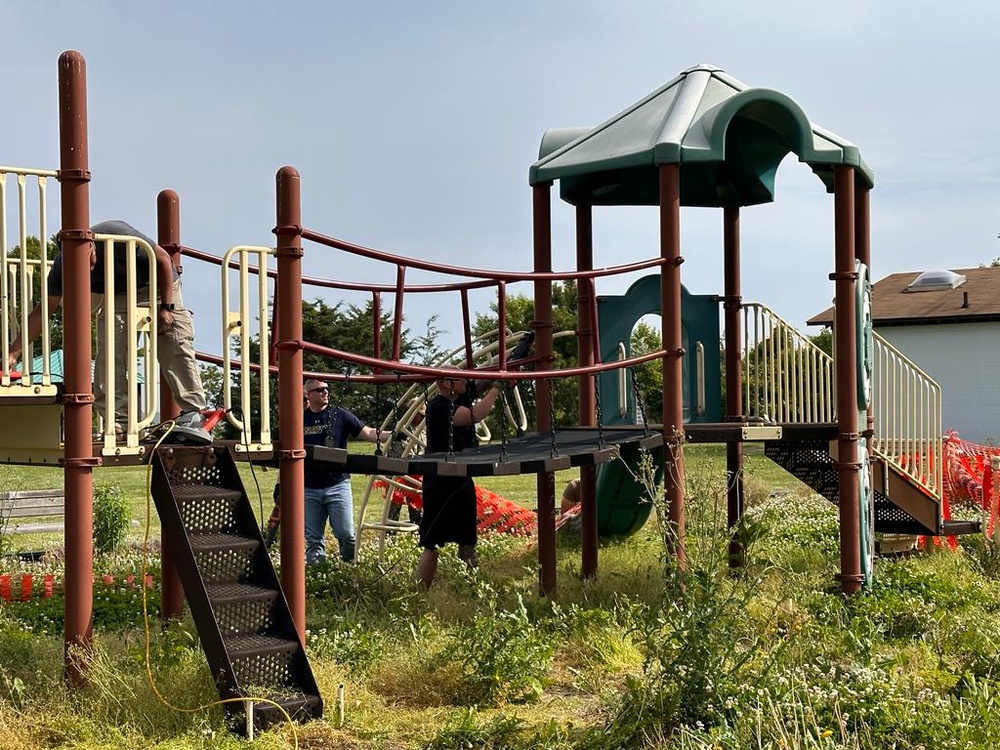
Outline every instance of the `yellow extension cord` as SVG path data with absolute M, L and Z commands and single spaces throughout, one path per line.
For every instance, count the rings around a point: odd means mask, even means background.
M 183 713 L 196 713 L 214 706 L 232 703 L 243 703 L 250 702 L 274 705 L 291 726 L 294 748 L 298 750 L 298 733 L 296 725 L 289 713 L 278 703 L 268 698 L 247 696 L 239 698 L 221 699 L 193 707 L 182 707 L 174 705 L 160 692 L 155 683 L 150 664 L 150 631 L 146 591 L 146 578 L 148 567 L 148 549 L 151 521 L 151 471 L 152 465 L 151 460 L 147 465 L 146 492 L 146 519 L 143 545 L 141 582 L 142 600 L 142 609 L 144 628 L 144 668 L 148 684 L 159 701 L 172 710 Z M 166 430 L 153 447 L 154 453 L 174 428 L 174 421 L 168 421 Z

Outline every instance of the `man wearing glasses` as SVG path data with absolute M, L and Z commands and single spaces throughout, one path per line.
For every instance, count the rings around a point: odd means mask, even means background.
M 306 562 L 310 565 L 324 562 L 327 558 L 324 538 L 327 520 L 338 542 L 341 559 L 347 563 L 355 560 L 355 532 L 353 518 L 353 502 L 350 475 L 338 469 L 310 461 L 307 457 L 305 465 L 305 526 Z M 319 380 L 311 379 L 305 382 L 307 403 L 304 414 L 304 441 L 306 445 L 320 445 L 346 449 L 348 437 L 358 438 L 371 442 L 385 441 L 391 438 L 391 433 L 364 425 L 358 417 L 348 410 L 329 404 L 329 388 Z

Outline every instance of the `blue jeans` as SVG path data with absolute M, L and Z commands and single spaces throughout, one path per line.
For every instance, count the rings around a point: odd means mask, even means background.
M 338 540 L 341 559 L 348 562 L 353 562 L 355 555 L 355 534 L 353 518 L 353 502 L 350 478 L 346 478 L 326 488 L 305 488 L 305 526 L 306 560 L 307 564 L 314 564 L 326 561 L 326 551 L 324 539 L 326 524 L 328 519 L 334 535 Z

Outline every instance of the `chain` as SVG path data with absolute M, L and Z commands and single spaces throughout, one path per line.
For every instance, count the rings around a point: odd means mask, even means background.
M 645 436 L 649 434 L 645 404 L 642 395 L 642 391 L 638 383 L 636 372 L 634 368 L 630 368 L 630 374 L 635 395 L 637 408 L 641 414 L 643 427 Z
M 547 380 L 548 386 L 548 399 L 550 426 L 550 445 L 551 457 L 555 458 L 558 454 L 558 450 L 556 442 L 554 393 L 553 380 Z
M 600 375 L 596 373 L 594 374 L 595 394 L 595 412 L 598 436 L 598 446 L 603 449 L 605 445 L 603 433 L 603 422 L 601 406 L 601 398 Z
M 449 463 L 454 461 L 454 416 L 456 409 L 456 405 L 454 401 L 449 401 L 448 438 L 448 450 L 447 455 Z
M 500 421 L 501 425 L 501 442 L 500 461 L 506 461 L 507 457 L 507 435 L 506 431 L 507 421 L 506 415 L 508 406 L 507 401 L 506 389 L 501 387 L 501 417 Z
M 375 418 L 377 419 L 380 412 L 382 404 L 381 399 L 381 385 L 380 381 L 376 381 L 375 386 L 375 399 L 374 410 Z M 376 435 L 375 448 L 374 455 L 378 456 L 383 454 L 380 442 L 378 440 L 378 435 Z

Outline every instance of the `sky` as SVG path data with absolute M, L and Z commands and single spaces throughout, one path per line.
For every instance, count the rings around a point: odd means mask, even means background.
M 598 125 L 697 63 L 716 65 L 748 85 L 775 89 L 793 98 L 812 122 L 856 144 L 875 176 L 871 213 L 873 279 L 904 271 L 975 267 L 1000 256 L 1000 151 L 997 146 L 1000 4 L 976 0 L 946 3 L 890 0 L 821 4 L 776 0 L 695 2 L 576 0 L 302 2 L 298 0 L 177 0 L 159 4 L 121 0 L 0 1 L 0 69 L 8 82 L 0 104 L 0 165 L 58 168 L 57 58 L 66 49 L 78 50 L 87 58 L 92 222 L 119 217 L 155 237 L 156 193 L 169 187 L 180 195 L 183 244 L 219 255 L 236 244 L 273 245 L 275 171 L 287 164 L 301 172 L 303 224 L 312 230 L 395 254 L 477 268 L 532 270 L 531 192 L 527 180 L 542 134 L 549 128 Z M 775 202 L 741 212 L 743 300 L 762 302 L 798 328 L 833 299 L 833 200 L 793 154 L 779 168 Z M 694 294 L 722 294 L 722 211 L 692 208 L 681 211 L 682 282 Z M 651 208 L 595 209 L 595 263 L 601 267 L 658 256 L 656 216 Z M 195 311 L 198 350 L 219 354 L 222 348 L 218 272 L 188 261 L 184 279 L 186 303 Z M 394 269 L 307 245 L 304 273 L 351 281 L 394 282 Z M 433 314 L 446 342 L 456 341 L 461 327 L 456 305 L 423 299 L 406 303 L 406 325 L 419 334 Z M 573 210 L 553 193 L 554 269 L 574 267 Z M 621 294 L 636 276 L 598 284 L 598 294 Z M 363 304 L 365 299 L 306 290 L 306 297 Z M 485 311 L 489 298 L 473 298 L 473 308 Z M 432 280 L 413 273 L 408 282 Z

